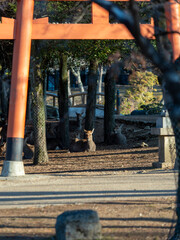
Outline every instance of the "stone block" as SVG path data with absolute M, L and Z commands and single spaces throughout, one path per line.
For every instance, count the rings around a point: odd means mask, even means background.
M 156 127 L 159 128 L 172 128 L 172 126 L 171 121 L 169 117 L 161 117 L 157 119 L 156 122 Z
M 172 128 L 151 128 L 151 133 L 152 135 L 163 136 L 174 136 L 174 132 Z
M 159 162 L 165 162 L 170 164 L 171 165 L 175 162 L 176 154 L 175 141 L 175 137 L 173 136 L 159 136 Z
M 160 117 L 162 118 L 158 118 L 156 122 L 156 128 L 151 128 L 151 134 L 156 135 L 158 136 L 159 150 L 159 162 L 154 162 L 153 165 L 154 168 L 160 168 L 173 167 L 175 162 L 176 157 L 176 153 L 175 140 L 174 134 L 170 119 L 169 117 Z
M 56 226 L 56 239 L 59 240 L 100 240 L 101 238 L 101 226 L 100 224 L 98 215 L 96 211 L 90 210 L 75 210 L 71 211 L 67 211 L 63 213 L 57 217 Z

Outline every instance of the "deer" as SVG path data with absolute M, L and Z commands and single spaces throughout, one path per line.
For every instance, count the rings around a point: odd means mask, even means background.
M 25 138 L 23 145 L 23 150 L 24 154 L 23 159 L 32 159 L 34 154 L 33 150 L 30 148 L 29 144 L 27 144 L 27 139 Z M 0 154 L 1 156 L 5 155 L 6 151 L 6 145 L 7 145 L 5 141 L 4 143 L 2 137 L 0 140 Z
M 75 139 L 73 141 L 70 146 L 70 152 L 91 152 L 96 151 L 96 145 L 93 140 L 93 135 L 94 129 L 92 130 L 84 130 L 84 137 L 85 135 L 84 139 L 80 139 L 78 133 Z
M 125 135 L 123 134 L 122 133 L 123 123 L 121 126 L 114 128 L 113 133 L 112 132 L 110 139 L 111 137 L 111 141 L 109 141 L 113 144 L 120 145 L 125 145 L 127 144 L 127 140 Z

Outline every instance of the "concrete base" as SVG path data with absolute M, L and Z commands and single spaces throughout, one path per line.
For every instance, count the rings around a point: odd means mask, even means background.
M 5 160 L 3 164 L 2 173 L 1 171 L 1 176 L 5 177 L 12 176 L 24 176 L 25 174 L 23 161 L 9 161 Z
M 174 164 L 170 162 L 154 162 L 153 164 L 152 162 L 152 167 L 155 168 L 163 168 L 161 169 L 166 168 L 170 168 L 168 167 L 172 168 L 175 166 L 173 166 Z

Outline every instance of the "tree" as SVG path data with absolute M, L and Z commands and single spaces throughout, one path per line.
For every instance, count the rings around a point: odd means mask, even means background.
M 144 55 L 151 60 L 154 65 L 158 68 L 161 73 L 162 84 L 163 88 L 163 93 L 166 109 L 167 107 L 172 124 L 175 136 L 178 167 L 178 171 L 179 173 L 178 178 L 177 201 L 176 210 L 177 218 L 175 230 L 174 234 L 171 240 L 180 240 L 180 123 L 180 99 L 179 95 L 180 89 L 180 80 L 179 69 L 180 71 L 179 62 L 180 58 L 173 62 L 172 59 L 172 54 L 166 30 L 161 31 L 161 41 L 163 37 L 163 40 L 160 47 L 161 52 L 158 52 L 150 42 L 149 40 L 145 38 L 141 35 L 140 30 L 138 18 L 138 12 L 135 6 L 135 2 L 132 0 L 130 2 L 129 8 L 130 14 L 124 11 L 111 2 L 106 1 L 102 0 L 93 0 L 98 4 L 103 7 L 116 17 L 119 21 L 126 26 L 136 40 L 136 43 L 139 47 Z M 160 33 L 160 31 L 157 32 Z
M 88 78 L 88 93 L 87 100 L 86 111 L 85 126 L 85 130 L 91 130 L 91 132 L 94 128 L 95 117 L 96 103 L 96 95 L 97 83 L 97 79 L 98 61 L 95 59 L 90 61 L 89 71 Z
M 104 81 L 105 83 L 105 97 L 104 116 L 104 142 L 107 144 L 112 144 L 111 135 L 113 134 L 115 126 L 115 96 L 116 84 L 118 75 L 118 71 L 120 67 L 119 63 L 116 60 L 108 69 L 106 73 Z
M 83 58 L 88 62 L 90 63 L 89 67 L 88 82 L 88 92 L 86 112 L 85 129 L 87 130 L 91 130 L 94 128 L 96 101 L 97 81 L 99 77 L 98 71 L 98 67 L 107 64 L 109 55 L 118 50 L 116 49 L 121 49 L 122 51 L 122 56 L 128 49 L 125 42 L 126 41 L 108 40 L 81 40 L 77 41 L 69 41 L 69 48 L 71 49 L 71 53 L 73 57 L 79 58 Z M 106 111 L 105 118 L 107 118 L 104 122 L 109 124 L 110 117 L 109 119 L 109 112 Z M 108 104 L 111 102 L 106 101 L 107 110 L 109 108 Z M 114 123 L 111 124 L 114 125 Z M 115 88 L 114 91 L 115 92 Z
M 59 144 L 60 144 L 62 148 L 67 149 L 69 148 L 69 121 L 68 102 L 68 77 L 67 60 L 68 56 L 64 53 L 60 53 L 60 59 L 59 80 L 58 97 L 59 109 L 59 113 L 60 119 L 58 132 L 59 140 Z
M 134 110 L 142 110 L 144 105 L 154 104 L 158 103 L 158 101 L 157 97 L 154 97 L 153 90 L 154 85 L 158 84 L 157 76 L 152 73 L 153 72 L 147 71 L 133 71 L 129 79 L 129 83 L 131 84 L 131 88 L 126 91 L 121 103 L 121 113 L 124 114 L 129 114 Z
M 46 135 L 46 130 L 45 111 L 44 92 L 44 88 L 43 86 L 44 82 L 45 70 L 47 64 L 46 60 L 47 60 L 45 56 L 43 56 L 41 42 L 37 41 L 33 43 L 33 50 L 32 48 L 33 56 L 32 63 L 33 67 L 33 71 L 31 80 L 32 92 L 32 104 L 33 120 L 34 142 L 35 147 L 34 160 L 33 162 L 35 165 L 40 164 L 44 164 L 48 162 L 49 160 L 47 152 Z

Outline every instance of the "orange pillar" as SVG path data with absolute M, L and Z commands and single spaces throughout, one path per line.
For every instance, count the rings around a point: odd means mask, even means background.
M 24 175 L 24 167 L 22 161 L 23 142 L 24 138 L 25 120 L 26 113 L 27 93 L 28 88 L 29 66 L 30 62 L 31 40 L 32 27 L 34 4 L 34 0 L 18 0 L 17 7 L 16 21 L 15 28 L 15 37 L 13 57 L 12 73 L 11 84 L 10 99 L 9 108 L 8 123 L 7 140 L 6 159 L 3 164 L 2 175 L 5 176 L 11 176 Z
M 170 1 L 165 4 L 165 8 L 167 27 L 167 31 L 170 32 L 174 32 L 176 33 L 172 33 L 168 34 L 169 39 L 172 45 L 173 55 L 173 60 L 176 60 L 180 55 L 180 33 L 179 35 L 180 29 L 180 4 L 178 3 L 174 0 L 168 0 Z

